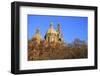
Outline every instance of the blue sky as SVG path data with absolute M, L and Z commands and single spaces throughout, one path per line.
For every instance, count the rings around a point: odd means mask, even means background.
M 88 34 L 87 36 L 88 32 L 88 17 L 84 17 L 72 16 L 53 16 L 47 15 L 49 16 L 45 15 L 28 15 L 28 39 L 31 39 L 34 35 L 37 28 L 41 29 L 40 30 L 40 32 L 43 39 L 45 34 L 46 33 L 50 26 L 50 22 L 53 22 L 53 25 L 56 30 L 57 30 L 57 25 L 59 22 L 61 26 L 61 30 L 63 34 L 64 41 L 68 43 L 70 43 L 76 38 L 80 38 L 78 39 L 83 40 L 87 42 L 88 37 L 87 39 Z

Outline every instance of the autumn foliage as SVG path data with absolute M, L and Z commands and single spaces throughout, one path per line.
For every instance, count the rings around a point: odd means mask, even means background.
M 46 60 L 61 59 L 72 59 L 87 58 L 88 57 L 87 44 L 85 42 L 78 39 L 75 39 L 72 43 L 68 44 L 67 44 L 63 42 L 59 42 L 53 43 L 55 42 L 50 42 L 50 43 L 44 40 L 40 41 L 39 45 L 36 40 L 37 39 L 31 39 L 33 40 L 29 40 L 28 43 L 28 59 L 29 61 L 34 60 Z

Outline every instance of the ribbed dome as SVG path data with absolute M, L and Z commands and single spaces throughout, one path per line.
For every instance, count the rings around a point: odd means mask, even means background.
M 48 33 L 57 34 L 56 30 L 53 28 L 53 22 L 50 23 L 50 27 L 47 32 Z
M 50 33 L 57 34 L 56 30 L 52 28 L 51 28 L 49 29 L 48 29 L 47 33 Z

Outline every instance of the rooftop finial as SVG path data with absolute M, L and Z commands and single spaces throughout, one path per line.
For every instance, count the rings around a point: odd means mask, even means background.
M 50 22 L 50 27 L 53 27 L 53 22 Z

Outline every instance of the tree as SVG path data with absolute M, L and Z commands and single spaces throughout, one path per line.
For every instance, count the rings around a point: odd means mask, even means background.
M 86 42 L 81 40 L 77 38 L 73 41 L 73 46 L 79 48 L 81 48 L 81 46 L 86 45 Z

